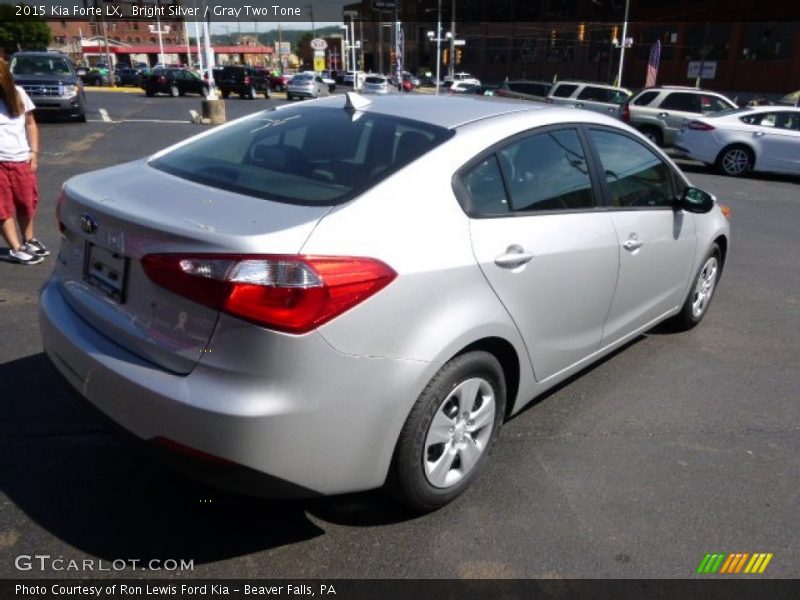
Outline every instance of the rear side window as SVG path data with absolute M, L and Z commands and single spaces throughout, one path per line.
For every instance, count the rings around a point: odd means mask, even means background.
M 487 216 L 508 214 L 509 207 L 502 175 L 496 155 L 493 154 L 483 160 L 471 169 L 461 178 L 469 199 L 469 206 L 465 207 L 468 213 L 474 216 Z
M 624 135 L 603 130 L 590 130 L 590 134 L 598 153 L 606 178 L 607 185 L 610 192 L 612 206 L 623 208 L 640 207 L 672 207 L 676 195 L 671 168 L 660 158 L 642 144 Z
M 575 90 L 576 90 L 578 86 L 569 84 L 564 84 L 562 85 L 556 85 L 553 89 L 551 95 L 555 97 L 566 98 L 570 97 Z
M 658 96 L 659 92 L 655 91 L 651 91 L 647 92 L 643 92 L 633 100 L 633 104 L 639 106 L 644 106 L 648 105 Z
M 673 92 L 666 97 L 661 104 L 660 108 L 667 110 L 674 110 L 678 111 L 698 113 L 702 112 L 701 107 L 701 98 L 699 94 L 680 92 Z
M 218 188 L 289 204 L 333 206 L 349 200 L 431 150 L 454 135 L 453 131 L 412 120 L 366 112 L 355 121 L 346 110 L 329 107 L 311 107 L 274 111 L 265 111 L 206 136 L 186 143 L 151 160 L 150 166 L 190 180 Z
M 594 203 L 587 161 L 576 130 L 564 129 L 531 135 L 509 145 L 498 152 L 498 158 L 506 171 L 511 209 L 516 212 L 524 212 L 544 210 L 568 210 L 592 208 Z

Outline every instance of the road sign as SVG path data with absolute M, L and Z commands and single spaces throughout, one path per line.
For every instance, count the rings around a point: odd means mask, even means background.
M 717 62 L 715 61 L 691 61 L 688 63 L 687 78 L 692 79 L 697 79 L 698 77 L 702 79 L 714 79 L 716 74 Z M 702 67 L 702 75 L 701 72 L 701 65 Z
M 285 42 L 277 42 L 279 56 L 288 56 L 291 52 L 291 45 L 289 41 Z
M 318 72 L 325 70 L 326 66 L 325 63 L 325 59 L 324 55 L 319 56 L 315 55 L 314 58 L 314 70 Z
M 324 51 L 328 46 L 327 42 L 323 39 L 319 38 L 315 38 L 310 41 L 310 46 L 313 50 L 318 51 Z
M 454 41 L 454 45 L 457 46 L 462 46 L 466 45 L 466 40 L 461 39 L 457 39 Z

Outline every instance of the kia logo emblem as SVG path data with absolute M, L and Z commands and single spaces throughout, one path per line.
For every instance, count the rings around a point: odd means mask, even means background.
M 92 235 L 96 232 L 98 227 L 97 223 L 91 216 L 87 214 L 83 214 L 80 218 L 80 226 L 83 231 L 88 234 Z

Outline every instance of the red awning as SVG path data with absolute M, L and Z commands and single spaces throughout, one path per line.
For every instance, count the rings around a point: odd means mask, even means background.
M 213 49 L 216 54 L 273 54 L 273 48 L 268 46 L 245 46 L 234 45 L 230 46 L 213 46 Z M 132 45 L 130 46 L 109 46 L 109 52 L 113 54 L 157 54 L 161 52 L 159 45 Z M 163 54 L 183 54 L 187 52 L 187 47 L 184 45 L 163 45 Z M 105 53 L 105 47 L 101 45 L 97 46 L 84 46 L 82 49 L 84 53 L 92 53 L 93 50 L 99 54 Z M 190 49 L 194 55 L 196 52 L 196 46 L 191 44 Z

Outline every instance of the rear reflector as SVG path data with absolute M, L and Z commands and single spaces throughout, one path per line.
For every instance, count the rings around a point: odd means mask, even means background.
M 628 102 L 622 105 L 621 120 L 626 123 L 630 123 L 631 117 L 630 106 Z
M 238 463 L 195 449 L 168 438 L 160 436 L 152 439 L 152 442 L 168 449 L 174 452 L 205 462 L 221 466 L 239 466 Z
M 268 328 L 294 334 L 307 333 L 347 311 L 387 286 L 398 274 L 380 261 L 371 258 L 280 255 L 161 254 L 142 257 L 142 265 L 149 278 L 158 285 L 188 299 Z
M 703 131 L 708 131 L 713 130 L 716 128 L 709 124 L 699 121 L 690 121 L 687 125 L 688 129 Z

